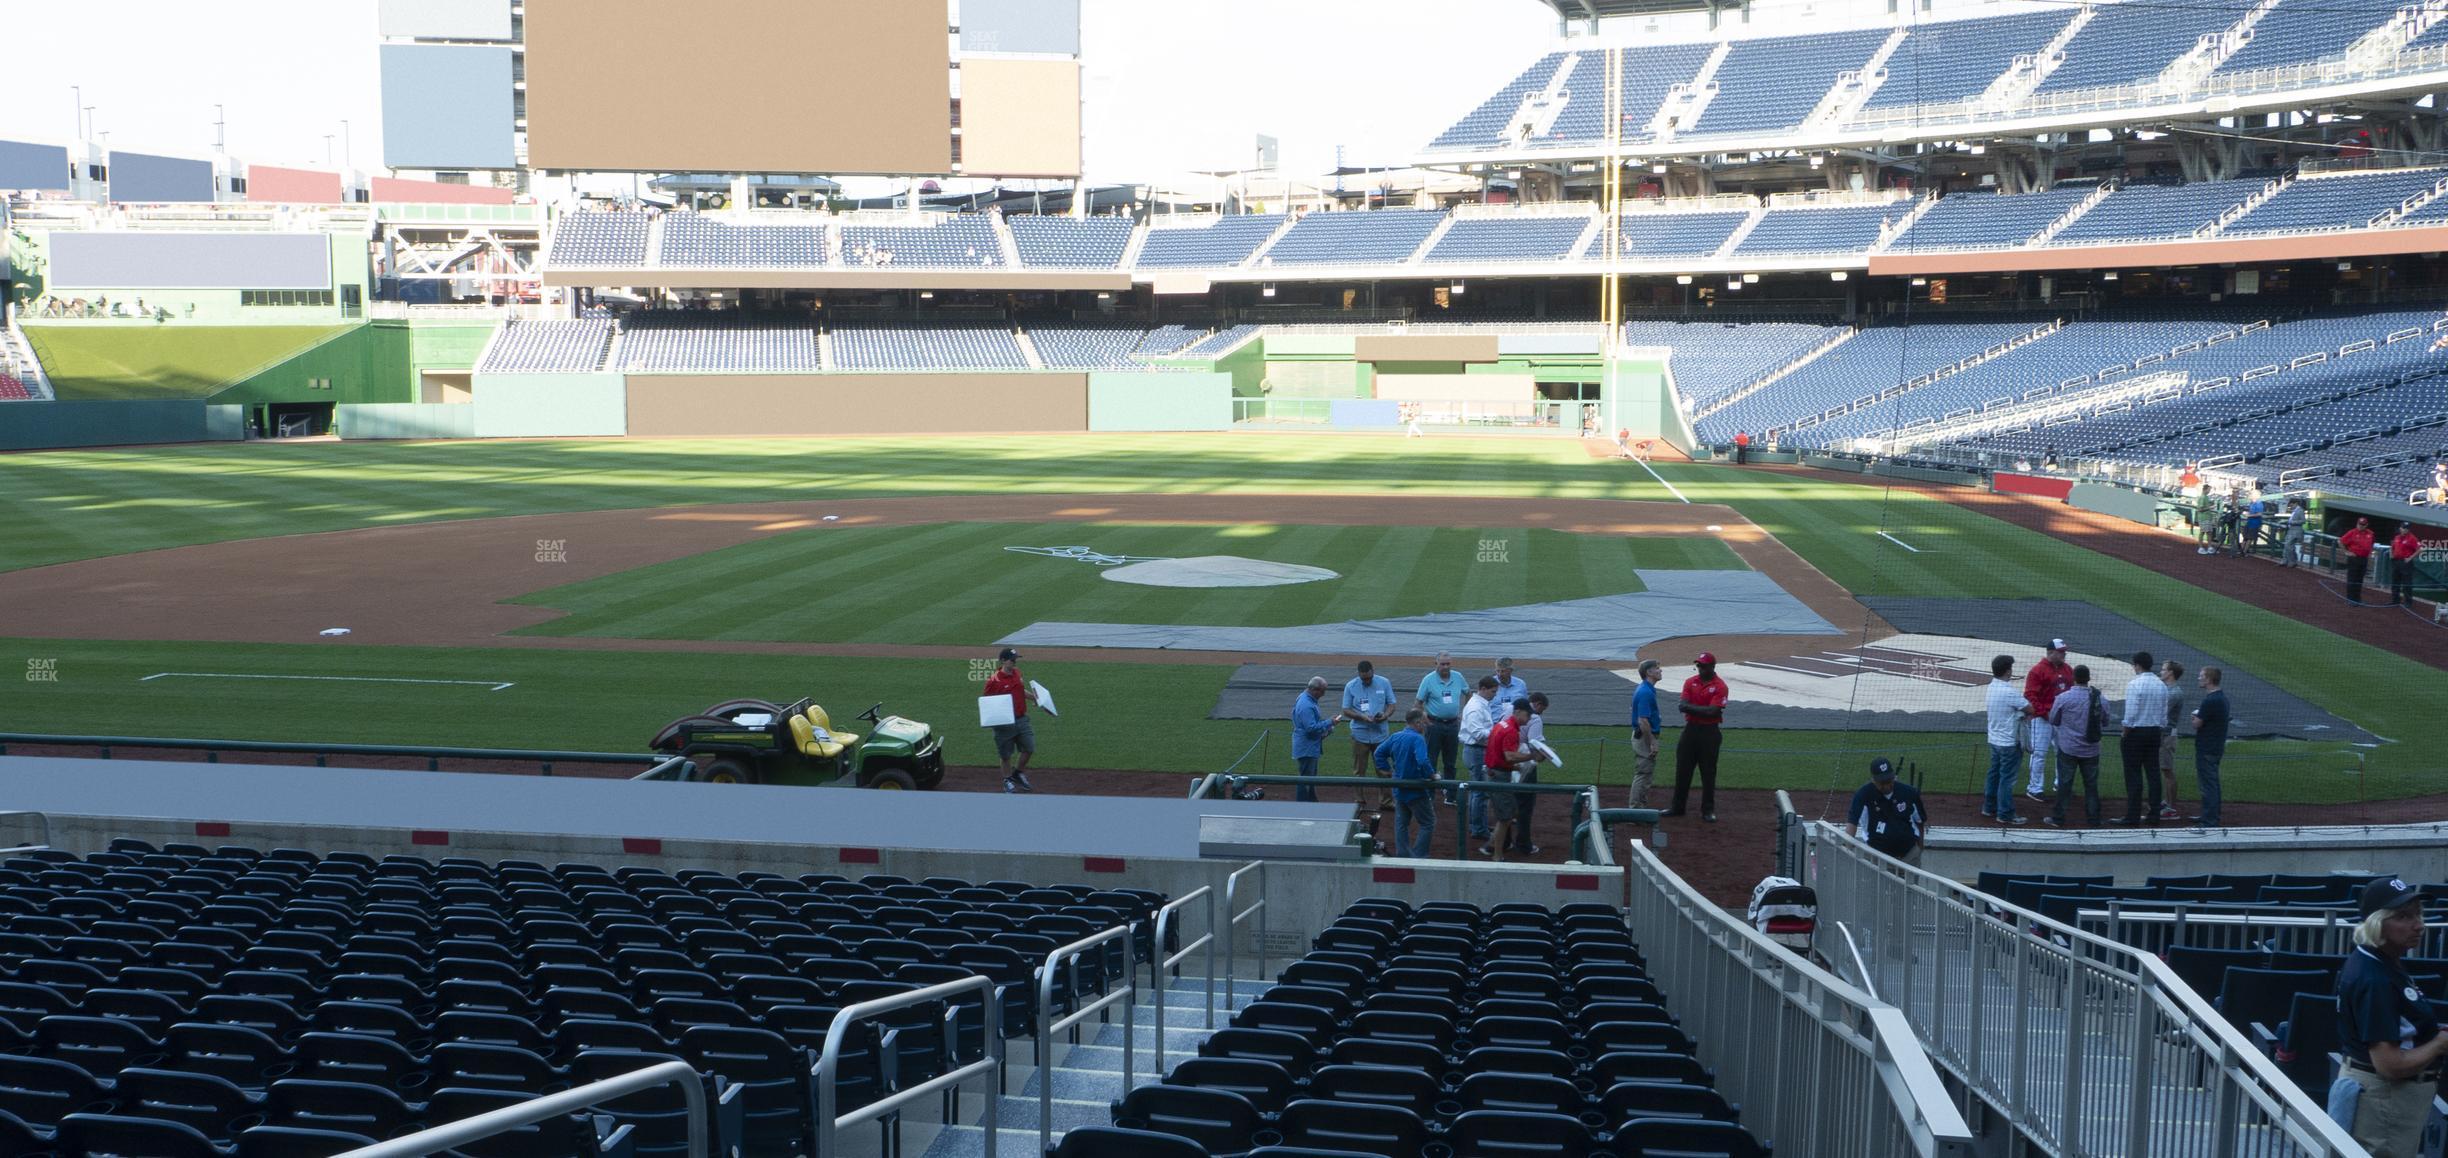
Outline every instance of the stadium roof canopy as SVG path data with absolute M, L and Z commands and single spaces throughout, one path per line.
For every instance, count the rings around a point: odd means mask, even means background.
M 1599 20 L 1620 17 L 1679 12 L 1692 12 L 1741 7 L 1744 0 L 1542 0 L 1564 20 Z

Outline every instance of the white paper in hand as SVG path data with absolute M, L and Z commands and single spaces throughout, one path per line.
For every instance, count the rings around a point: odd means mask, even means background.
M 1560 768 L 1564 767 L 1564 762 L 1561 758 L 1547 743 L 1543 741 L 1532 741 L 1532 746 L 1549 762 L 1555 767 Z
M 1051 692 L 1042 684 L 1032 680 L 1029 685 L 1038 706 L 1051 715 L 1059 715 Z
M 978 701 L 980 727 L 992 727 L 1013 724 L 1016 720 L 1013 703 L 1008 693 L 980 697 Z

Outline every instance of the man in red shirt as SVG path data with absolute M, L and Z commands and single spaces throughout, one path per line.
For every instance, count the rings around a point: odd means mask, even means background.
M 983 695 L 1009 694 L 1012 702 L 1014 722 L 992 728 L 995 746 L 1005 774 L 1004 789 L 1006 793 L 1033 793 L 1033 787 L 1024 773 L 1034 754 L 1033 726 L 1028 716 L 1028 687 L 1017 666 L 1020 655 L 1015 649 L 1005 648 L 999 653 L 996 670 L 986 682 Z
M 1722 739 L 1721 724 L 1728 697 L 1728 686 L 1715 675 L 1715 656 L 1705 652 L 1696 657 L 1696 674 L 1685 681 L 1680 692 L 1680 709 L 1685 723 L 1676 748 L 1676 783 L 1670 808 L 1664 816 L 1683 816 L 1695 766 L 1701 772 L 1703 821 L 1715 823 L 1714 798 Z
M 2346 595 L 2350 602 L 2358 605 L 2362 604 L 2362 586 L 2368 570 L 2375 537 L 2369 526 L 2369 519 L 2359 517 L 2354 528 L 2340 536 L 2339 544 L 2347 552 L 2346 581 Z
M 1524 770 L 1535 767 L 1539 757 L 1522 736 L 1532 714 L 1533 706 L 1527 699 L 1516 699 L 1510 706 L 1510 711 L 1491 728 L 1485 749 L 1486 780 L 1499 785 L 1519 782 Z M 1489 813 L 1493 820 L 1493 834 L 1480 852 L 1501 862 L 1513 844 L 1513 832 L 1519 813 L 1520 794 L 1498 788 L 1489 792 Z
M 2391 555 L 2391 606 L 2412 603 L 2412 588 L 2417 560 L 2422 548 L 2421 541 L 2414 535 L 2411 523 L 2402 523 L 2390 543 Z
M 2029 752 L 2029 777 L 2027 797 L 2046 804 L 2051 798 L 2046 777 L 2049 755 L 2054 749 L 2054 729 L 2046 719 L 2057 698 L 2074 685 L 2073 670 L 2066 662 L 2067 642 L 2053 637 L 2049 642 L 2044 658 L 2028 670 L 2025 683 L 2026 719 L 2026 746 Z

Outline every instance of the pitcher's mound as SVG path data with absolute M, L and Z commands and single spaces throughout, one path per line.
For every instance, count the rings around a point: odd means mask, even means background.
M 1162 587 L 1187 588 L 1264 587 L 1298 584 L 1338 578 L 1338 573 L 1328 569 L 1225 555 L 1218 555 L 1148 561 L 1101 570 L 1102 578 L 1119 582 Z

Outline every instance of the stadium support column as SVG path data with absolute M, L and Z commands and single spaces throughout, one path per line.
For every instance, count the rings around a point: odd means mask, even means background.
M 749 175 L 744 174 L 736 174 L 731 177 L 730 188 L 730 205 L 736 211 L 751 208 L 754 204 Z

